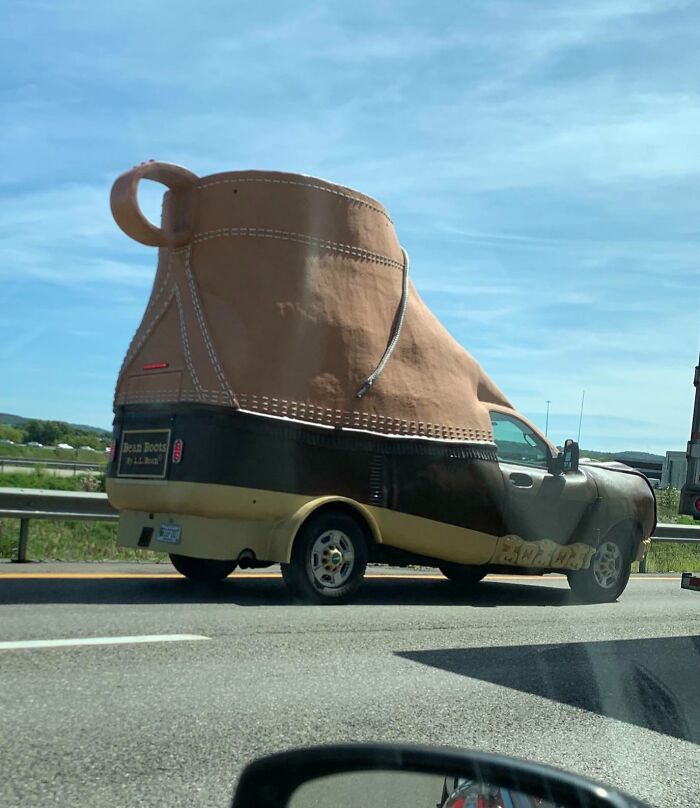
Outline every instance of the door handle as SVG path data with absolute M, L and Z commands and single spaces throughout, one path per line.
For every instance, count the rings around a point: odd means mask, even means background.
M 512 485 L 516 487 L 523 488 L 531 488 L 533 485 L 533 479 L 527 474 L 514 472 L 509 475 L 509 479 Z

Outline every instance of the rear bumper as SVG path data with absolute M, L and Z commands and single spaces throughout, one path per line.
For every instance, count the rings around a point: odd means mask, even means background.
M 163 512 L 123 511 L 120 515 L 117 543 L 123 547 L 147 549 L 158 552 L 172 553 L 194 557 L 221 560 L 237 560 L 242 553 L 251 554 L 259 561 L 286 559 L 268 559 L 271 549 L 271 540 L 277 523 L 266 521 L 217 519 Z M 180 527 L 178 541 L 167 541 L 160 538 L 160 525 L 176 525 Z
M 106 482 L 109 501 L 121 512 L 117 540 L 120 546 L 222 560 L 234 560 L 244 551 L 251 551 L 259 561 L 289 562 L 290 547 L 299 524 L 299 516 L 314 498 L 302 495 L 231 486 L 169 481 L 123 480 L 109 477 Z M 160 524 L 178 524 L 181 529 L 178 543 L 159 540 Z

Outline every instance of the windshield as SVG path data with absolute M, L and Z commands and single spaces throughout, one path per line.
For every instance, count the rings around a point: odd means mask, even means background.
M 700 327 L 697 285 L 699 259 L 700 9 L 686 0 L 402 2 L 43 2 L 0 2 L 2 141 L 0 286 L 0 805 L 7 806 L 228 805 L 245 764 L 260 755 L 312 744 L 371 741 L 457 747 L 536 761 L 610 784 L 653 806 L 700 803 L 700 643 L 700 433 L 693 419 Z M 499 786 L 475 781 L 442 806 L 505 805 Z M 425 789 L 425 808 L 439 801 L 443 775 Z M 367 786 L 360 801 L 388 804 L 390 797 Z

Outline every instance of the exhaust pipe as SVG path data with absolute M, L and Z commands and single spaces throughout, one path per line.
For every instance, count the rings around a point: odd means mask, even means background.
M 237 560 L 237 564 L 240 569 L 250 569 L 256 567 L 256 557 L 254 552 L 249 549 L 243 549 L 239 555 Z

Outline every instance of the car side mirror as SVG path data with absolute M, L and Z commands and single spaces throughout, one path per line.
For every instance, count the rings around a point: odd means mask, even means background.
M 579 444 L 572 439 L 567 439 L 564 444 L 563 455 L 563 472 L 565 473 L 579 470 Z
M 329 805 L 340 808 L 471 808 L 478 805 L 487 808 L 629 808 L 642 805 L 638 801 L 621 793 L 578 776 L 538 764 L 488 754 L 439 748 L 400 745 L 368 744 L 349 744 L 294 750 L 255 760 L 244 769 L 233 799 L 232 808 L 324 808 Z

